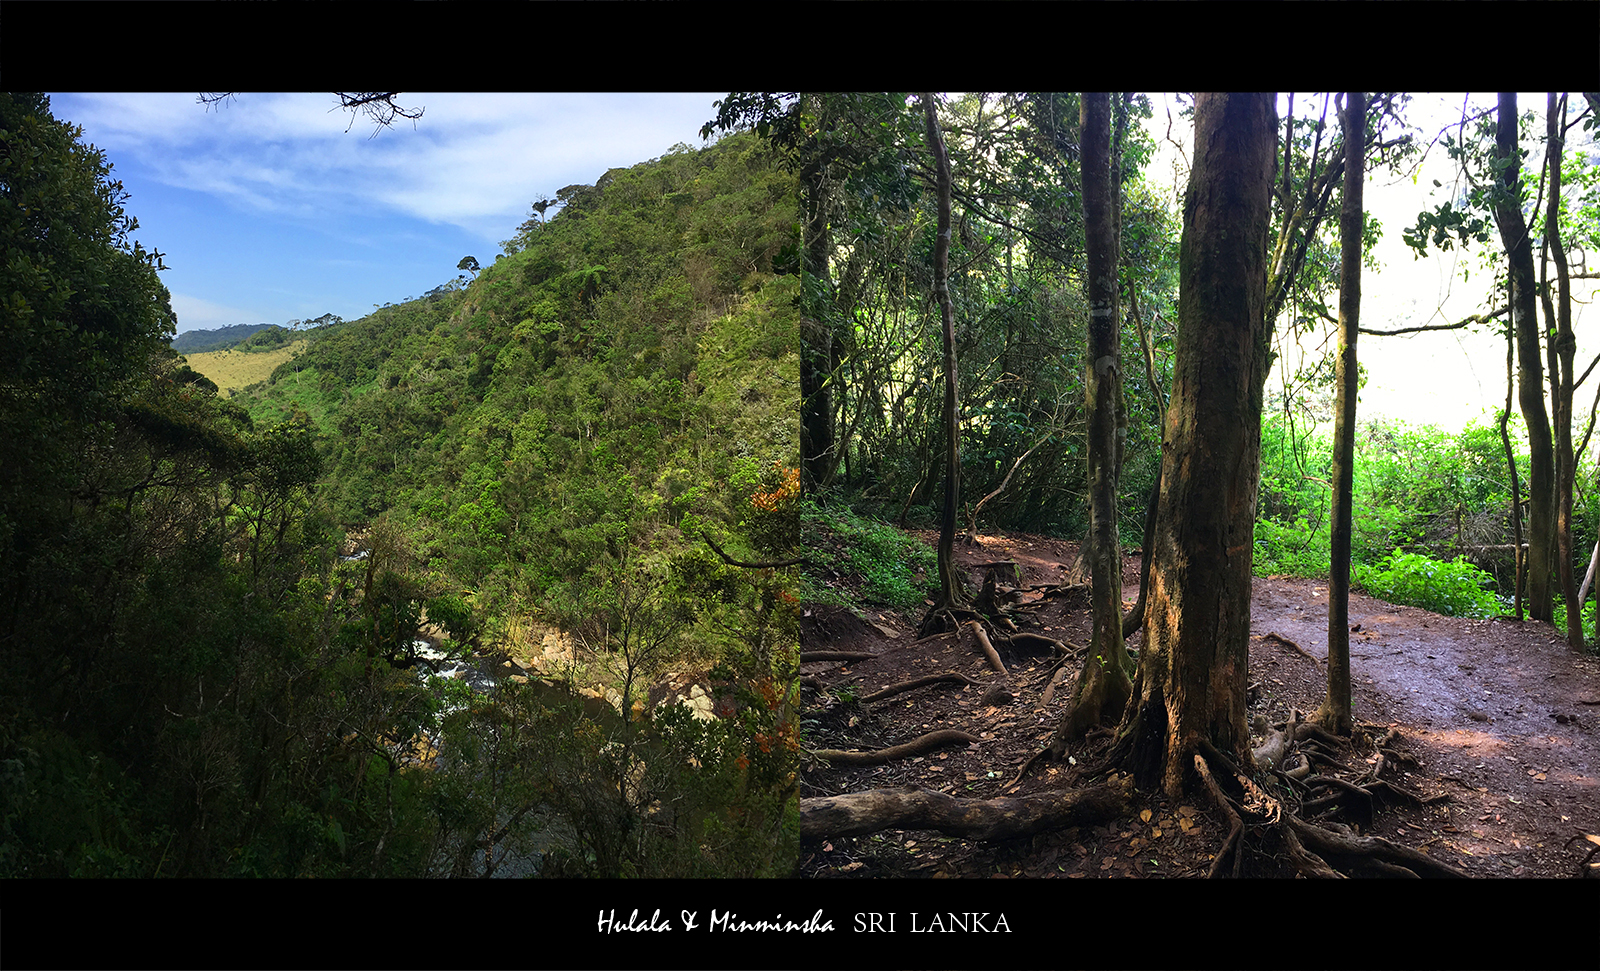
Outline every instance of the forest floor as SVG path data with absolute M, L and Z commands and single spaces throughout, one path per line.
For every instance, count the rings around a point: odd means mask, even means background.
M 1592 846 L 1577 836 L 1600 833 L 1600 659 L 1575 655 L 1549 623 L 1452 618 L 1351 593 L 1349 611 L 1354 720 L 1397 730 L 1400 751 L 1416 760 L 1398 781 L 1423 797 L 1449 796 L 1424 806 L 1384 805 L 1363 832 L 1416 848 L 1475 877 L 1573 877 Z M 864 620 L 841 607 L 806 605 L 802 617 L 802 650 L 871 651 L 870 661 L 803 663 L 805 749 L 881 749 L 938 729 L 960 729 L 983 741 L 877 767 L 832 767 L 808 759 L 802 774 L 802 798 L 909 785 L 961 797 L 995 797 L 1044 745 L 1069 702 L 1080 664 L 1069 659 L 1048 704 L 1042 703 L 1052 676 L 1053 658 L 1004 656 L 1013 701 L 980 706 L 985 687 L 998 678 L 968 634 L 914 641 L 917 618 L 876 610 Z M 887 830 L 864 836 L 810 840 L 801 846 L 799 874 L 806 877 L 1204 877 L 1228 830 L 1205 803 L 1175 804 L 1158 793 L 1137 793 L 1131 814 L 1107 825 L 1069 828 L 1022 839 L 984 843 L 924 832 Z M 1274 576 L 1254 580 L 1250 649 L 1251 712 L 1273 722 L 1316 710 L 1325 692 L 1327 583 Z M 982 577 L 973 564 L 1013 560 L 1024 586 L 1062 580 L 1078 545 L 1044 536 L 979 536 L 979 546 L 957 542 L 957 557 L 975 591 Z M 1022 629 L 1083 646 L 1091 641 L 1087 589 L 1045 601 L 1035 592 L 1016 606 L 1039 609 L 1013 615 Z M 1039 763 L 1009 796 L 1091 784 L 1083 775 L 1110 743 L 1101 738 L 1072 752 L 1073 763 Z M 917 676 L 958 671 L 983 685 L 937 684 L 864 705 L 858 697 Z M 1139 558 L 1128 556 L 1123 573 L 1125 608 L 1137 597 Z

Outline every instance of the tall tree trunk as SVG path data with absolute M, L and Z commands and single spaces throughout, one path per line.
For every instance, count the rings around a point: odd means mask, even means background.
M 1248 765 L 1250 761 L 1246 701 L 1253 536 L 1259 475 L 1260 420 L 1270 340 L 1265 296 L 1276 121 L 1273 93 L 1196 95 L 1194 163 L 1185 208 L 1180 257 L 1180 295 L 1174 383 L 1164 435 L 1162 484 L 1145 643 L 1140 660 L 1138 697 L 1125 716 L 1112 756 L 1130 769 L 1141 788 L 1160 783 L 1172 796 L 1183 794 L 1194 778 L 1194 758 L 1203 740 Z
M 936 164 L 938 212 L 934 268 L 934 291 L 941 312 L 944 373 L 945 488 L 938 549 L 938 566 L 941 588 L 941 601 L 933 611 L 965 604 L 965 592 L 954 563 L 953 548 L 960 488 L 958 387 L 953 308 L 948 288 L 948 262 L 951 239 L 951 174 L 949 158 L 939 126 L 934 95 L 924 92 L 921 96 L 925 114 L 927 138 Z
M 1348 616 L 1353 496 L 1354 446 L 1358 384 L 1357 345 L 1359 324 L 1363 222 L 1364 154 L 1367 100 L 1364 92 L 1348 92 L 1341 118 L 1345 148 L 1343 200 L 1340 222 L 1341 269 L 1340 290 L 1340 345 L 1335 370 L 1336 408 L 1332 470 L 1335 497 L 1331 517 L 1330 581 L 1329 589 L 1327 695 L 1315 718 L 1326 731 L 1349 736 L 1352 726 Z
M 1496 223 L 1507 255 L 1511 294 L 1511 320 L 1517 336 L 1519 403 L 1527 428 L 1530 448 L 1529 527 L 1527 564 L 1529 615 L 1532 620 L 1554 621 L 1551 575 L 1554 564 L 1552 550 L 1555 534 L 1555 496 L 1554 447 L 1544 399 L 1542 353 L 1531 242 L 1520 207 L 1520 160 L 1516 93 L 1500 93 L 1496 141 L 1497 162 L 1504 165 L 1499 176 L 1502 190 L 1497 196 L 1495 208 Z
M 1573 368 L 1576 343 L 1572 328 L 1569 272 L 1559 224 L 1563 145 L 1564 99 L 1558 107 L 1557 94 L 1547 95 L 1547 134 L 1548 196 L 1544 242 L 1556 267 L 1557 279 L 1554 308 L 1548 281 L 1541 291 L 1544 295 L 1548 330 L 1552 344 L 1552 399 L 1554 403 L 1556 498 L 1556 549 L 1558 576 L 1566 611 L 1567 640 L 1573 650 L 1584 649 L 1580 598 L 1575 585 L 1573 554 L 1572 517 L 1575 471 L 1575 457 L 1572 442 Z
M 1110 94 L 1104 92 L 1083 94 L 1081 113 L 1081 163 L 1090 315 L 1085 379 L 1086 407 L 1090 415 L 1088 443 L 1089 513 L 1089 563 L 1093 625 L 1092 644 L 1078 678 L 1073 705 L 1057 734 L 1065 739 L 1079 739 L 1094 725 L 1119 720 L 1130 696 L 1133 668 L 1123 639 L 1121 604 L 1121 555 L 1117 531 L 1117 498 L 1120 445 L 1117 432 L 1122 395 L 1119 306 L 1117 281 L 1118 239 L 1110 138 Z
M 830 478 L 834 463 L 832 383 L 834 353 L 829 256 L 831 249 L 824 168 L 820 160 L 816 160 L 801 170 L 800 176 L 804 214 L 803 317 L 801 323 L 801 446 L 803 475 L 808 490 L 815 490 Z

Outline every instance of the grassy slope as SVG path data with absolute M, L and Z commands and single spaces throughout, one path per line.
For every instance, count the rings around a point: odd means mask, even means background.
M 267 379 L 276 367 L 297 355 L 308 343 L 304 340 L 298 340 L 282 348 L 262 353 L 244 353 L 230 350 L 188 354 L 184 356 L 191 367 L 217 384 L 224 395 L 229 395 L 250 385 Z

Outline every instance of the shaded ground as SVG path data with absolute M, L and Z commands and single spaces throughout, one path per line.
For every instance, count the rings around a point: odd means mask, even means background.
M 1573 655 L 1550 625 L 1450 618 L 1352 593 L 1349 607 L 1355 719 L 1399 730 L 1401 751 L 1417 761 L 1400 781 L 1425 797 L 1446 793 L 1450 798 L 1424 807 L 1385 806 L 1366 832 L 1427 852 L 1475 876 L 1570 877 L 1590 847 L 1573 836 L 1600 830 L 1600 660 Z M 1013 701 L 981 706 L 984 686 L 934 684 L 867 705 L 857 699 L 879 688 L 924 675 L 954 671 L 988 685 L 998 679 L 968 635 L 913 642 L 916 618 L 875 611 L 865 621 L 837 607 L 808 607 L 802 620 L 802 650 L 871 651 L 871 661 L 804 663 L 805 748 L 874 749 L 902 743 L 933 729 L 956 728 L 981 738 L 981 743 L 873 768 L 839 768 L 808 761 L 801 777 L 802 798 L 895 786 L 915 786 L 963 797 L 995 797 L 1049 738 L 1067 703 L 1079 663 L 1067 660 L 1047 705 L 1053 658 L 1005 656 Z M 1201 805 L 1173 805 L 1159 794 L 1140 794 L 1131 815 L 1110 825 L 1061 830 L 1027 839 L 985 844 L 907 830 L 808 842 L 801 847 L 800 873 L 808 877 L 1203 876 L 1227 832 Z M 1315 710 L 1325 690 L 1327 584 L 1291 577 L 1255 581 L 1250 651 L 1251 711 L 1272 722 Z M 1073 543 L 1021 534 L 980 538 L 980 546 L 958 544 L 957 556 L 975 591 L 982 577 L 971 564 L 1015 560 L 1023 585 L 1061 581 L 1077 550 Z M 1023 597 L 1017 617 L 1021 628 L 1083 646 L 1090 638 L 1087 591 L 1062 598 Z M 1076 776 L 1108 743 L 1100 739 L 1073 756 L 1076 764 L 1037 768 L 1008 796 L 1087 783 Z M 1138 558 L 1128 557 L 1123 576 L 1128 607 L 1137 594 Z

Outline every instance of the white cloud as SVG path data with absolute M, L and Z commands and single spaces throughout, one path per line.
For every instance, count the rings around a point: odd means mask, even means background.
M 178 319 L 177 329 L 179 333 L 199 329 L 212 329 L 242 323 L 267 323 L 252 312 L 173 292 L 171 296 L 171 304 Z
M 457 226 L 492 241 L 509 236 L 534 198 L 574 183 L 594 181 L 608 168 L 631 165 L 662 154 L 676 142 L 698 143 L 698 126 L 713 115 L 715 94 L 641 95 L 597 94 L 406 94 L 397 99 L 404 106 L 426 108 L 416 126 L 406 121 L 371 138 L 371 121 L 338 110 L 333 94 L 246 94 L 207 110 L 188 94 L 125 94 L 67 95 L 71 116 L 121 158 L 135 158 L 163 183 L 217 197 L 245 209 L 303 218 L 379 210 Z

